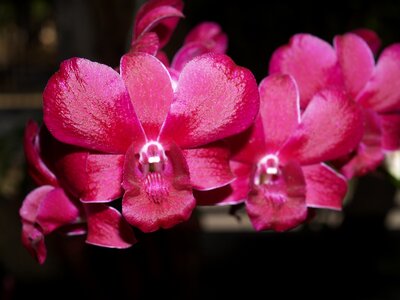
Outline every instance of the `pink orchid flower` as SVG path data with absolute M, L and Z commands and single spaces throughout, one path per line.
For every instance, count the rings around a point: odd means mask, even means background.
M 260 114 L 251 130 L 234 138 L 233 142 L 238 150 L 232 159 L 231 166 L 237 178 L 229 187 L 222 188 L 202 197 L 207 200 L 207 196 L 214 196 L 218 205 L 245 203 L 246 209 L 252 223 L 256 230 L 272 229 L 278 231 L 284 231 L 295 227 L 306 220 L 310 208 L 324 208 L 340 210 L 347 188 L 347 183 L 344 177 L 322 162 L 324 162 L 348 153 L 354 149 L 361 138 L 362 130 L 361 115 L 358 107 L 342 93 L 334 90 L 326 90 L 315 95 L 311 100 L 304 113 L 300 116 L 300 105 L 299 92 L 295 81 L 289 75 L 271 75 L 260 82 Z M 239 145 L 241 140 L 245 145 Z
M 388 47 L 382 52 L 376 64 L 370 46 L 375 52 L 380 43 L 376 35 L 368 31 L 357 30 L 357 34 L 349 33 L 342 36 L 336 36 L 334 40 L 334 48 L 319 38 L 306 34 L 295 35 L 288 44 L 275 51 L 270 62 L 270 73 L 287 73 L 292 75 L 298 83 L 301 97 L 301 108 L 305 109 L 313 95 L 325 89 L 333 87 L 344 91 L 363 109 L 364 119 L 364 133 L 363 138 L 355 153 L 340 160 L 345 162 L 341 169 L 342 173 L 348 178 L 361 175 L 373 170 L 381 163 L 384 157 L 384 152 L 400 148 L 400 91 L 397 87 L 400 82 L 400 44 L 395 44 Z M 367 42 L 361 38 L 366 38 Z
M 122 214 L 129 223 L 145 232 L 150 232 L 162 228 L 168 228 L 189 218 L 196 204 L 192 189 L 207 190 L 230 184 L 234 179 L 229 167 L 229 151 L 218 143 L 212 143 L 247 129 L 254 122 L 259 106 L 259 97 L 256 81 L 249 70 L 236 66 L 226 55 L 211 53 L 197 57 L 186 64 L 174 87 L 169 73 L 163 64 L 154 56 L 143 53 L 125 55 L 120 62 L 120 75 L 110 67 L 79 58 L 70 59 L 62 63 L 60 69 L 49 81 L 44 92 L 44 121 L 52 135 L 62 142 L 96 151 L 109 159 L 105 162 L 92 155 L 87 161 L 85 175 L 90 177 L 90 188 L 80 195 L 81 201 L 88 203 L 109 202 L 123 195 Z M 95 175 L 106 165 L 110 171 L 106 176 Z M 101 192 L 107 186 L 107 195 Z
M 115 209 L 102 204 L 83 204 L 73 195 L 73 191 L 64 188 L 66 182 L 72 182 L 67 178 L 72 177 L 83 170 L 80 169 L 86 159 L 87 153 L 80 151 L 75 147 L 63 144 L 52 138 L 45 128 L 39 129 L 36 123 L 30 121 L 26 128 L 24 146 L 29 172 L 32 177 L 39 187 L 29 193 L 23 202 L 20 212 L 22 223 L 22 243 L 39 263 L 44 263 L 47 253 L 45 243 L 45 236 L 57 230 L 70 235 L 74 235 L 87 233 L 87 243 L 105 247 L 120 248 L 125 248 L 134 244 L 136 240 L 131 228 Z M 54 170 L 60 177 L 58 178 L 50 169 Z M 82 185 L 88 182 L 81 182 Z

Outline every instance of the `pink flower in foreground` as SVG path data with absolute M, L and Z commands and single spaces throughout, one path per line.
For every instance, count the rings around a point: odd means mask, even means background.
M 90 177 L 90 184 L 79 197 L 84 203 L 109 202 L 123 195 L 122 214 L 129 223 L 145 232 L 170 227 L 189 218 L 195 205 L 192 189 L 207 190 L 228 184 L 234 179 L 228 164 L 228 150 L 219 144 L 214 142 L 245 130 L 252 124 L 259 108 L 259 95 L 254 77 L 248 70 L 237 66 L 226 55 L 208 54 L 196 58 L 187 63 L 181 72 L 174 90 L 169 73 L 161 62 L 153 56 L 143 53 L 126 55 L 121 60 L 120 74 L 107 66 L 77 58 L 64 61 L 59 70 L 49 81 L 44 92 L 44 120 L 51 133 L 60 141 L 95 151 L 108 158 L 106 165 L 110 171 L 105 177 L 95 175 L 104 167 L 104 162 L 92 156 L 88 157 L 85 174 Z M 105 195 L 104 186 L 108 188 Z
M 35 122 L 29 122 L 26 128 L 24 146 L 29 172 L 35 182 L 40 186 L 27 195 L 20 210 L 20 215 L 22 222 L 22 243 L 28 250 L 40 263 L 44 263 L 46 257 L 45 236 L 57 230 L 61 231 L 69 235 L 74 235 L 87 233 L 87 243 L 108 247 L 119 248 L 126 248 L 135 243 L 135 238 L 130 227 L 116 210 L 101 204 L 82 204 L 73 194 L 73 190 L 79 189 L 68 190 L 64 189 L 65 183 L 70 182 L 69 178 L 77 175 L 82 178 L 80 174 L 88 153 L 80 151 L 78 148 L 63 144 L 53 139 L 45 129 L 40 130 Z M 54 170 L 60 177 L 59 179 L 50 169 Z M 88 184 L 85 180 L 81 185 Z M 46 156 L 46 164 L 43 157 Z
M 382 52 L 376 64 L 371 49 L 363 39 L 351 32 L 342 36 L 336 36 L 334 40 L 334 48 L 319 38 L 306 34 L 295 35 L 288 44 L 275 51 L 270 62 L 270 73 L 288 73 L 294 77 L 299 86 L 302 110 L 306 108 L 311 98 L 317 93 L 325 89 L 336 88 L 344 91 L 364 110 L 364 136 L 356 152 L 347 158 L 343 158 L 345 164 L 341 170 L 346 177 L 350 178 L 357 175 L 362 175 L 376 168 L 384 158 L 384 152 L 400 148 L 400 89 L 397 88 L 400 83 L 400 44 L 395 44 L 388 47 Z M 368 39 L 369 44 L 375 51 L 380 42 L 375 35 L 364 30 L 355 32 Z
M 261 82 L 259 87 L 261 104 L 259 116 L 251 130 L 237 137 L 233 141 L 239 150 L 232 158 L 231 166 L 237 178 L 230 186 L 230 190 L 224 188 L 207 195 L 221 201 L 217 205 L 245 203 L 246 209 L 253 225 L 257 230 L 273 229 L 279 231 L 291 229 L 306 220 L 309 208 L 324 208 L 340 210 L 347 188 L 346 179 L 322 162 L 330 160 L 348 153 L 355 148 L 361 137 L 362 129 L 361 116 L 357 107 L 342 93 L 332 90 L 327 90 L 317 94 L 312 99 L 304 112 L 300 117 L 299 96 L 297 86 L 289 75 L 272 75 Z M 245 145 L 239 145 L 241 140 Z

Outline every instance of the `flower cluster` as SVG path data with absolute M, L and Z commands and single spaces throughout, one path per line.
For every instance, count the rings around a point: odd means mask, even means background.
M 32 121 L 26 127 L 24 146 L 30 175 L 39 186 L 26 196 L 20 211 L 23 226 L 22 243 L 41 264 L 46 258 L 45 236 L 57 230 L 69 235 L 86 234 L 86 243 L 113 248 L 127 248 L 136 243 L 134 229 L 147 233 L 171 227 L 188 219 L 196 205 L 232 205 L 243 203 L 255 229 L 283 231 L 296 227 L 310 217 L 310 210 L 317 208 L 340 210 L 347 190 L 347 179 L 372 171 L 383 160 L 385 151 L 398 149 L 400 145 L 400 91 L 397 87 L 400 77 L 400 45 L 393 45 L 384 50 L 375 64 L 374 56 L 380 45 L 379 38 L 371 31 L 361 30 L 335 37 L 333 47 L 319 38 L 305 34 L 295 35 L 288 44 L 276 50 L 271 59 L 269 74 L 259 85 L 250 71 L 237 65 L 226 55 L 227 37 L 218 24 L 207 22 L 200 24 L 187 35 L 183 45 L 170 62 L 162 49 L 168 42 L 182 14 L 183 4 L 180 0 L 151 0 L 142 7 L 136 16 L 130 50 L 122 57 L 118 69 L 80 58 L 65 60 L 48 82 L 43 94 L 44 124 L 40 127 Z

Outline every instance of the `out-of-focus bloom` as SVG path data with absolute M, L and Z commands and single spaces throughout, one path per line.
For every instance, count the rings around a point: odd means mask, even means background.
M 294 77 L 299 86 L 302 110 L 306 108 L 311 98 L 317 93 L 326 89 L 334 88 L 345 91 L 364 111 L 364 136 L 357 150 L 351 155 L 340 160 L 345 162 L 340 171 L 348 178 L 366 173 L 375 169 L 383 160 L 385 151 L 398 149 L 400 145 L 400 91 L 397 87 L 400 82 L 400 44 L 395 44 L 388 47 L 382 52 L 376 64 L 371 49 L 375 52 L 381 41 L 371 31 L 359 30 L 355 34 L 349 33 L 334 38 L 334 48 L 319 38 L 306 34 L 300 34 L 293 36 L 288 45 L 280 47 L 273 55 L 270 64 L 270 73 L 288 73 Z M 367 42 L 361 38 L 365 38 Z
M 362 121 L 360 112 L 356 105 L 342 93 L 334 90 L 326 90 L 313 96 L 303 114 L 300 117 L 299 94 L 296 84 L 289 75 L 272 75 L 262 81 L 259 87 L 261 104 L 259 116 L 251 130 L 233 138 L 232 143 L 239 151 L 232 157 L 231 166 L 237 178 L 230 186 L 230 191 L 226 188 L 214 191 L 210 195 L 203 194 L 203 199 L 213 195 L 217 205 L 245 203 L 246 209 L 254 227 L 258 230 L 272 229 L 279 231 L 291 229 L 306 220 L 309 208 L 326 208 L 340 210 L 347 188 L 346 179 L 322 162 L 339 157 L 348 153 L 356 147 L 362 135 Z
M 57 230 L 61 231 L 69 235 L 83 234 L 87 232 L 87 242 L 105 247 L 124 248 L 131 246 L 135 242 L 135 238 L 130 227 L 116 210 L 101 204 L 95 204 L 83 205 L 72 193 L 80 188 L 75 186 L 72 190 L 63 188 L 72 186 L 65 184 L 70 180 L 67 178 L 75 176 L 81 172 L 89 153 L 84 152 L 76 147 L 65 145 L 53 139 L 45 128 L 39 129 L 36 123 L 30 121 L 26 128 L 24 146 L 29 172 L 39 187 L 27 195 L 20 210 L 20 215 L 22 222 L 22 243 L 39 262 L 43 264 L 46 258 L 45 236 Z M 88 181 L 81 181 L 81 185 L 88 184 Z M 61 174 L 58 179 L 55 174 Z
M 111 171 L 105 176 L 95 175 L 103 168 L 104 162 L 93 156 L 86 161 L 86 173 L 91 174 L 91 180 L 79 197 L 84 203 L 109 202 L 123 195 L 122 214 L 129 223 L 145 232 L 170 227 L 189 218 L 195 205 L 192 189 L 207 190 L 226 185 L 234 179 L 228 164 L 229 151 L 218 143 L 212 143 L 245 130 L 253 123 L 259 109 L 259 96 L 255 79 L 249 70 L 237 66 L 225 55 L 211 53 L 197 57 L 186 64 L 182 70 L 174 91 L 169 73 L 163 64 L 154 56 L 143 53 L 125 55 L 120 62 L 120 74 L 109 67 L 83 59 L 75 58 L 63 62 L 59 70 L 49 81 L 44 92 L 44 122 L 54 137 L 63 142 L 101 153 L 108 157 L 107 164 Z M 107 185 L 107 195 L 99 193 L 105 181 L 113 183 Z M 124 193 L 120 187 L 121 180 Z

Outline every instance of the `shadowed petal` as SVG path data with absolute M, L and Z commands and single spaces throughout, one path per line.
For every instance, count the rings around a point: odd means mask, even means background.
M 87 217 L 88 227 L 88 232 L 86 242 L 95 245 L 104 247 L 121 249 L 130 247 L 137 242 L 133 230 L 116 209 L 107 206 L 103 204 L 86 204 L 85 209 Z
M 359 36 L 367 43 L 374 55 L 378 55 L 377 54 L 382 44 L 381 40 L 377 34 L 377 33 L 369 29 L 363 28 L 358 29 L 354 30 L 351 32 Z
M 217 188 L 229 184 L 235 179 L 229 167 L 229 160 L 230 152 L 226 145 L 219 143 L 215 143 L 201 148 L 183 150 L 183 154 L 188 165 L 192 187 L 198 190 L 208 190 Z
M 364 134 L 360 143 L 354 155 L 341 169 L 341 173 L 345 175 L 349 179 L 355 176 L 361 176 L 376 169 L 383 160 L 384 158 L 384 154 L 382 150 L 382 129 L 380 120 L 377 114 L 372 111 L 364 110 Z
M 249 194 L 246 204 L 246 210 L 254 227 L 257 231 L 272 229 L 276 231 L 283 231 L 291 229 L 297 226 L 307 219 L 307 208 L 305 199 L 306 195 L 306 189 L 303 174 L 300 166 L 294 163 L 290 163 L 281 168 L 281 172 L 276 179 L 259 186 L 255 186 Z
M 303 114 L 301 123 L 286 145 L 283 148 L 280 154 L 280 158 L 284 161 L 293 159 L 303 164 L 314 164 L 337 158 L 350 152 L 357 146 L 361 139 L 363 132 L 362 114 L 358 106 L 351 101 L 343 94 L 337 91 L 333 91 L 325 90 L 314 97 Z
M 184 43 L 185 45 L 191 43 L 195 42 L 199 42 L 206 46 L 210 51 L 223 54 L 225 53 L 228 45 L 228 38 L 226 34 L 222 30 L 220 25 L 214 22 L 202 22 L 191 30 L 187 35 Z
M 44 91 L 43 97 L 44 101 L 44 120 L 49 131 L 60 141 L 96 150 L 113 153 L 124 153 L 133 141 L 144 141 L 143 131 L 133 109 L 128 93 L 119 74 L 111 68 L 85 59 L 74 58 L 64 61 L 61 65 L 59 71 L 51 77 Z
M 157 59 L 150 55 L 144 53 L 135 55 L 124 55 L 121 61 L 121 75 L 126 85 L 135 110 L 148 138 L 155 140 L 158 136 L 161 127 L 166 117 L 173 99 L 173 92 L 170 75 L 164 65 Z
M 338 70 L 336 65 L 337 61 L 334 49 L 326 42 L 314 36 L 307 34 L 297 34 L 290 39 L 289 44 L 278 48 L 273 54 L 270 63 L 269 70 L 270 74 L 281 73 L 289 74 L 293 76 L 299 88 L 301 100 L 301 107 L 304 109 L 315 94 L 330 83 L 339 83 L 340 81 Z
M 323 163 L 318 165 L 314 165 L 302 167 L 303 172 L 306 184 L 306 203 L 308 207 L 333 209 L 336 210 L 341 210 L 343 201 L 347 191 L 347 180 L 341 175 Z
M 159 49 L 159 39 L 156 33 L 152 32 L 146 32 L 139 38 L 141 39 L 133 41 L 131 45 L 131 50 L 130 48 L 129 53 L 133 54 L 142 53 L 146 53 L 152 55 L 156 55 Z
M 26 126 L 25 130 L 24 141 L 24 150 L 27 163 L 29 175 L 31 176 L 38 185 L 48 185 L 57 186 L 58 184 L 57 180 L 54 174 L 51 172 L 43 161 L 41 157 L 39 129 L 37 123 L 33 121 L 29 121 Z
M 153 172 L 143 173 L 140 169 L 139 163 L 132 148 L 128 152 L 125 159 L 123 187 L 126 191 L 123 197 L 122 208 L 123 215 L 130 224 L 138 228 L 144 232 L 151 232 L 163 228 L 169 228 L 189 218 L 195 206 L 195 200 L 192 192 L 190 180 L 189 170 L 184 157 L 180 149 L 175 146 L 171 145 L 170 150 L 166 152 L 168 160 L 164 169 L 162 172 Z
M 400 147 L 400 112 L 395 113 L 380 115 L 381 122 L 382 126 L 382 145 L 383 149 L 391 151 L 398 150 Z
M 259 85 L 260 97 L 260 113 L 262 120 L 265 137 L 266 147 L 266 152 L 271 153 L 275 153 L 280 149 L 296 128 L 300 121 L 300 107 L 298 90 L 296 84 L 290 75 L 271 75 L 263 80 Z
M 167 43 L 175 28 L 178 22 L 180 17 L 183 17 L 182 11 L 183 7 L 183 2 L 180 0 L 152 0 L 144 4 L 137 13 L 135 20 L 133 41 L 137 40 L 139 36 L 150 31 L 150 30 L 156 33 L 159 39 L 161 48 Z
M 253 170 L 253 166 L 247 164 L 231 161 L 230 164 L 232 171 L 236 178 L 232 183 L 226 186 L 212 190 L 208 191 L 198 191 L 194 190 L 194 194 L 198 205 L 231 205 L 243 203 L 247 197 L 250 189 L 250 177 Z
M 359 92 L 365 85 L 371 76 L 375 65 L 374 57 L 367 43 L 361 38 L 354 34 L 346 34 L 342 36 L 336 36 L 334 40 L 334 44 L 340 66 L 342 71 L 344 85 L 352 98 L 355 98 Z
M 42 232 L 32 224 L 23 222 L 22 230 L 21 239 L 23 245 L 28 251 L 34 259 L 35 258 L 41 265 L 46 261 L 47 251 L 44 240 L 44 236 Z
M 400 109 L 400 90 L 398 86 L 400 83 L 400 44 L 394 44 L 394 45 L 387 47 L 380 56 L 373 74 L 365 87 L 361 92 L 358 98 L 359 102 L 366 107 L 382 113 Z
M 172 140 L 183 148 L 190 148 L 206 144 L 240 132 L 248 128 L 254 120 L 258 112 L 259 106 L 259 96 L 256 81 L 249 70 L 236 66 L 231 59 L 222 54 L 208 53 L 190 61 L 181 72 L 176 93 L 176 99 L 172 104 L 161 134 L 160 140 Z
M 266 145 L 264 132 L 262 122 L 260 115 L 259 114 L 253 125 L 247 130 L 239 134 L 227 139 L 227 141 L 230 146 L 232 153 L 232 160 L 249 164 L 253 164 L 258 162 L 266 153 Z

